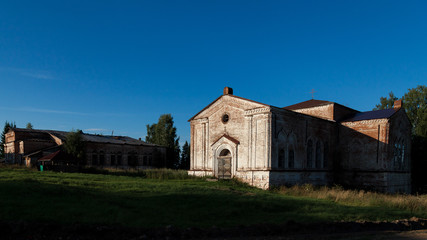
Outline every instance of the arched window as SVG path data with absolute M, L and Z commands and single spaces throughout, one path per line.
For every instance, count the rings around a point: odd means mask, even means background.
M 315 167 L 319 169 L 322 167 L 322 163 L 321 146 L 320 141 L 317 141 L 316 145 L 315 160 Z
M 403 139 L 396 139 L 393 146 L 393 161 L 394 169 L 399 170 L 401 170 L 406 169 L 405 156 L 405 147 Z
M 278 168 L 284 168 L 285 164 L 285 151 L 283 148 L 279 150 L 278 164 Z
M 307 146 L 307 168 L 312 168 L 313 166 L 313 144 L 311 138 L 309 141 L 308 139 Z
M 289 150 L 288 162 L 288 166 L 290 169 L 294 168 L 294 156 L 295 158 L 294 154 L 294 150 L 292 149 Z
M 230 157 L 231 156 L 231 152 L 227 149 L 223 149 L 220 153 L 219 156 Z

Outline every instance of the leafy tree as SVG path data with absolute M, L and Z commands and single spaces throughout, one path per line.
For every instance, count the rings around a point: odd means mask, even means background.
M 413 134 L 424 137 L 427 137 L 427 86 L 420 85 L 415 88 L 409 89 L 408 88 L 408 92 L 403 96 L 403 100 L 404 104 L 403 105 L 410 120 L 413 126 Z
M 403 106 L 413 126 L 413 134 L 418 136 L 427 137 L 427 87 L 423 85 L 420 85 L 415 88 L 410 89 L 406 92 L 402 98 L 403 102 Z M 388 97 L 380 97 L 380 103 L 375 106 L 374 110 L 386 109 L 393 107 L 394 101 L 398 99 L 391 91 Z
M 64 149 L 66 152 L 77 160 L 77 164 L 79 165 L 84 162 L 85 158 L 85 145 L 83 140 L 82 131 L 77 129 L 78 130 L 73 130 L 67 134 L 66 139 L 63 145 Z
M 26 126 L 26 129 L 33 129 L 33 126 L 29 121 Z
M 186 141 L 182 148 L 180 163 L 180 169 L 187 169 L 187 171 L 190 167 L 190 147 L 187 141 Z
M 379 110 L 393 108 L 394 102 L 394 101 L 398 99 L 394 94 L 395 93 L 391 92 L 389 93 L 389 97 L 380 97 L 380 103 L 376 105 L 376 107 L 372 110 Z
M 176 127 L 174 127 L 174 123 L 173 118 L 170 114 L 164 114 L 159 117 L 157 124 L 147 125 L 147 131 L 146 142 L 164 146 L 168 148 L 167 155 L 167 160 L 166 167 L 173 168 L 177 168 L 179 165 L 180 150 L 179 143 L 179 138 L 176 134 Z
M 1 135 L 0 152 L 0 158 L 4 158 L 5 156 L 5 151 L 4 147 L 5 141 L 5 135 L 9 130 L 9 128 L 16 128 L 16 126 L 15 122 L 10 122 L 6 121 L 4 127 L 3 131 Z

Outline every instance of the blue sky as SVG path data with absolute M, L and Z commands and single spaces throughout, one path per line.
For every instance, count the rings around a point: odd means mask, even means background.
M 38 129 L 52 129 L 68 131 L 74 128 L 90 133 L 125 135 L 145 138 L 147 124 L 155 123 L 162 113 L 171 113 L 182 141 L 190 140 L 190 128 L 187 120 L 220 95 L 224 86 L 232 86 L 236 95 L 280 107 L 311 99 L 310 89 L 315 89 L 315 99 L 334 101 L 362 111 L 371 110 L 381 97 L 392 91 L 400 97 L 410 88 L 427 83 L 427 1 L 221 1 L 2 1 L 0 7 L 0 125 L 7 121 L 15 121 L 20 128 L 30 122 Z

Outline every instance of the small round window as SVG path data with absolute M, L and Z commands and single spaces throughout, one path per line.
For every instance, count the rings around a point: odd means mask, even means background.
M 222 117 L 222 121 L 223 123 L 227 123 L 229 120 L 229 115 L 228 114 L 224 114 Z

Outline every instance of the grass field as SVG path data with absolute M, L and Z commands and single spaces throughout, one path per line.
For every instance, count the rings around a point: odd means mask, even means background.
M 212 182 L 202 178 L 190 178 L 183 171 L 161 170 L 142 173 L 127 173 L 95 174 L 46 172 L 39 172 L 31 169 L 7 167 L 0 167 L 0 221 L 26 221 L 95 224 L 116 224 L 134 227 L 151 227 L 172 225 L 179 227 L 204 227 L 217 226 L 221 227 L 267 223 L 283 223 L 289 220 L 300 222 L 348 221 L 359 220 L 391 220 L 415 217 L 427 218 L 427 196 L 396 196 L 353 191 L 344 194 L 348 197 L 339 196 L 339 189 L 313 189 L 307 186 L 269 191 L 260 190 L 235 181 L 224 181 Z M 406 199 L 410 199 L 399 203 L 390 204 L 391 199 Z

